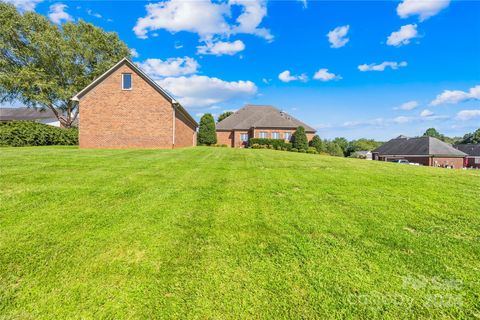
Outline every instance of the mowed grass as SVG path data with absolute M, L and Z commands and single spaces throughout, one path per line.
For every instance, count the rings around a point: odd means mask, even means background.
M 76 318 L 92 319 L 161 318 L 235 319 L 244 318 L 348 318 L 355 319 L 480 318 L 480 172 L 430 168 L 266 150 L 246 150 L 202 147 L 173 150 L 83 150 L 65 147 L 38 147 L 34 148 L 0 148 L 0 319 L 57 319 Z

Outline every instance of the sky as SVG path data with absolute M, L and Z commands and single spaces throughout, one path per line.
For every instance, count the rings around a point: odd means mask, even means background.
M 235 111 L 247 104 L 262 104 L 273 105 L 314 127 L 322 138 L 345 137 L 349 139 L 368 138 L 387 140 L 399 135 L 418 136 L 431 126 L 448 136 L 461 136 L 480 127 L 480 1 L 425 0 L 377 1 L 282 1 L 238 0 L 212 1 L 208 0 L 124 1 L 74 1 L 6 0 L 22 11 L 35 11 L 46 16 L 54 23 L 60 25 L 68 21 L 84 20 L 117 34 L 132 50 L 133 61 L 179 100 L 197 120 L 206 112 L 216 116 L 225 111 Z

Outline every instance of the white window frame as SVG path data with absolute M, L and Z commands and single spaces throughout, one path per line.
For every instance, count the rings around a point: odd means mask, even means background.
M 243 142 L 247 142 L 248 140 L 248 133 L 240 133 L 240 141 Z M 243 137 L 246 136 L 246 138 L 244 141 Z
M 133 86 L 133 80 L 132 73 L 122 73 L 122 90 L 127 91 L 128 91 L 132 90 Z M 126 89 L 125 87 L 124 89 L 124 76 L 126 75 L 130 75 L 130 88 Z
M 280 133 L 278 132 L 272 132 L 272 139 L 280 139 Z
M 284 132 L 284 140 L 290 140 L 291 137 L 291 133 L 289 132 Z
M 266 139 L 268 138 L 268 132 L 262 131 L 259 133 L 259 138 Z

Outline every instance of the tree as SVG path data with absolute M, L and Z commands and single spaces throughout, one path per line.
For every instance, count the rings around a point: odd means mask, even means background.
M 336 137 L 332 142 L 336 144 L 341 148 L 344 155 L 348 154 L 347 153 L 348 144 L 348 140 L 346 138 L 342 137 Z
M 307 150 L 308 148 L 308 140 L 303 126 L 299 126 L 294 133 L 292 137 L 292 144 L 293 148 L 295 148 L 299 150 Z
M 325 152 L 326 152 L 326 150 L 323 142 L 318 135 L 315 135 L 312 139 L 309 144 L 310 146 L 315 148 L 316 149 L 318 153 Z
M 70 127 L 78 115 L 78 103 L 70 100 L 71 97 L 85 87 L 122 58 L 130 56 L 130 49 L 121 41 L 116 33 L 105 32 L 101 29 L 83 21 L 76 23 L 66 23 L 61 27 L 51 23 L 46 17 L 33 12 L 19 13 L 13 5 L 0 2 L 0 102 L 7 102 L 18 101 L 29 107 L 37 108 L 41 110 L 50 109 L 55 115 L 64 127 Z
M 349 156 L 355 152 L 360 151 L 372 151 L 384 143 L 380 142 L 370 139 L 360 138 L 362 139 L 354 140 L 350 141 L 347 148 L 347 156 Z
M 423 135 L 424 136 L 435 137 L 433 138 L 441 139 L 442 137 L 442 135 L 434 128 L 428 128 Z
M 213 116 L 209 113 L 203 115 L 200 121 L 198 134 L 197 137 L 198 144 L 203 145 L 213 145 L 217 143 L 216 131 L 215 122 Z
M 474 132 L 465 134 L 463 138 L 460 143 L 463 144 L 475 144 L 480 143 L 480 128 Z
M 223 120 L 229 116 L 233 114 L 233 112 L 229 111 L 225 111 L 227 112 L 224 112 L 218 116 L 217 123 Z
M 336 143 L 332 141 L 328 141 L 327 144 L 326 148 L 328 153 L 329 154 L 333 156 L 343 157 L 344 155 L 344 153 L 341 147 Z

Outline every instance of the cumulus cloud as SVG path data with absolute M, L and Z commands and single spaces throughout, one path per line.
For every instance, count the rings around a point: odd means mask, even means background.
M 463 91 L 459 90 L 445 90 L 434 99 L 429 105 L 435 106 L 443 104 L 458 104 L 458 103 L 470 100 L 480 100 L 480 85 L 470 88 L 468 92 Z
M 412 110 L 418 107 L 418 105 L 419 105 L 417 101 L 410 101 L 406 102 L 397 107 L 394 108 L 394 110 Z
M 278 77 L 282 82 L 286 82 L 287 83 L 293 81 L 298 81 L 296 80 L 302 81 L 304 82 L 308 80 L 308 78 L 305 74 L 297 75 L 291 75 L 290 71 L 289 70 L 285 70 L 278 75 Z
M 68 7 L 67 5 L 60 3 L 55 3 L 49 7 L 49 11 L 48 16 L 51 21 L 56 24 L 61 24 L 62 22 L 66 22 L 73 21 L 73 17 L 65 11 Z
M 472 110 L 463 110 L 457 113 L 456 119 L 458 120 L 465 121 L 470 120 L 476 118 L 480 118 L 480 109 L 476 109 Z
M 233 55 L 245 49 L 245 44 L 240 40 L 235 40 L 237 41 L 230 42 L 216 41 L 218 42 L 207 41 L 203 46 L 197 46 L 197 54 L 212 55 L 220 56 L 223 55 Z
M 139 53 L 138 52 L 135 48 L 131 48 L 130 51 L 130 52 L 132 56 L 132 57 L 136 58 L 139 57 Z
M 250 97 L 256 94 L 257 88 L 253 82 L 249 81 L 233 81 L 229 82 L 213 77 L 193 75 L 189 77 L 168 77 L 156 81 L 160 86 L 166 89 L 170 92 L 183 104 L 188 107 L 205 107 L 218 104 L 233 99 L 242 99 Z
M 343 78 L 339 75 L 335 75 L 334 73 L 330 73 L 327 68 L 323 68 L 319 70 L 314 74 L 313 78 L 317 80 L 324 81 L 324 82 L 334 80 L 339 80 Z
M 426 109 L 422 111 L 421 110 L 420 117 L 424 118 L 434 116 L 434 113 L 431 111 L 427 109 Z
M 196 73 L 199 66 L 198 62 L 194 59 L 189 57 L 185 57 L 181 58 L 170 58 L 166 60 L 156 59 L 148 59 L 143 62 L 138 64 L 141 69 L 152 77 L 155 78 L 178 76 Z
M 4 0 L 4 2 L 12 4 L 20 11 L 22 12 L 29 11 L 34 11 L 37 4 L 38 4 L 44 1 L 42 0 Z
M 394 46 L 400 46 L 409 44 L 411 39 L 418 37 L 417 25 L 415 24 L 408 24 L 403 26 L 398 30 L 400 31 L 392 32 L 389 37 L 388 35 L 387 41 L 387 45 Z
M 449 6 L 451 0 L 403 0 L 397 7 L 397 13 L 399 17 L 404 18 L 415 15 L 418 15 L 421 22 L 437 14 L 442 10 Z
M 253 34 L 262 37 L 269 41 L 273 39 L 273 37 L 268 29 L 258 27 L 267 13 L 267 9 L 265 0 L 231 0 L 227 3 L 213 2 L 209 0 L 188 1 L 178 0 L 168 0 L 162 2 L 147 4 L 145 8 L 147 12 L 146 16 L 138 19 L 136 24 L 133 29 L 134 33 L 140 38 L 146 38 L 149 31 L 164 29 L 173 33 L 182 31 L 186 31 L 196 33 L 204 40 L 211 39 L 214 35 L 227 36 L 240 33 Z M 241 6 L 241 12 L 234 22 L 229 23 L 232 13 L 232 7 Z
M 394 62 L 386 61 L 380 64 L 363 64 L 358 66 L 358 69 L 363 72 L 370 71 L 383 71 L 388 67 L 389 67 L 394 70 L 396 70 L 400 68 L 401 67 L 405 67 L 408 65 L 406 61 L 398 62 Z
M 337 27 L 329 32 L 328 31 L 327 38 L 331 45 L 329 46 L 332 48 L 339 48 L 345 46 L 346 44 L 349 40 L 346 36 L 349 30 L 349 25 L 343 25 L 345 26 L 341 26 Z

